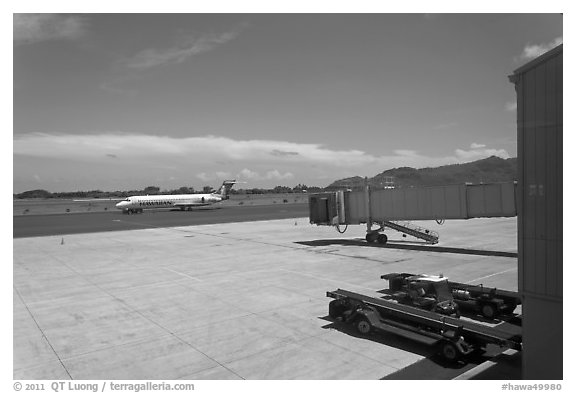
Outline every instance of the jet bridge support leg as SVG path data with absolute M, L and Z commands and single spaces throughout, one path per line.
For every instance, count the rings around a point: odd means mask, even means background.
M 365 180 L 366 183 L 365 188 L 365 201 L 367 222 L 366 224 L 367 226 L 365 239 L 369 243 L 377 242 L 381 244 L 386 244 L 388 239 L 388 238 L 385 234 L 381 233 L 384 229 L 384 226 L 379 222 L 379 228 L 375 230 L 371 228 L 376 223 L 372 221 L 371 206 L 371 202 L 370 187 L 367 178 Z

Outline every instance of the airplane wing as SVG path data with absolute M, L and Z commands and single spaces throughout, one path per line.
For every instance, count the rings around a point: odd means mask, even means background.
M 175 207 L 187 207 L 204 206 L 212 204 L 211 202 L 205 202 L 203 203 L 198 201 L 188 200 L 190 201 L 183 200 L 181 201 L 176 202 L 172 205 Z

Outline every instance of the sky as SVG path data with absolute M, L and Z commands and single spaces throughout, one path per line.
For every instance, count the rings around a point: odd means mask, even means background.
M 516 94 L 507 77 L 525 63 L 563 42 L 563 16 L 559 14 L 392 14 L 381 13 L 305 14 L 258 13 L 178 14 L 19 14 L 13 15 L 13 193 L 41 188 L 53 192 L 85 190 L 133 190 L 155 185 L 166 191 L 186 186 L 201 190 L 206 185 L 217 188 L 225 178 L 247 182 L 239 188 L 272 188 L 278 185 L 326 186 L 336 180 L 353 176 L 372 176 L 391 168 L 406 166 L 420 168 L 468 162 L 494 155 L 504 158 L 516 157 Z

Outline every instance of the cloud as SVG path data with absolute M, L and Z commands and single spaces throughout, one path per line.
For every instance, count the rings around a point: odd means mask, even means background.
M 82 37 L 85 33 L 87 25 L 87 20 L 84 16 L 72 15 L 42 14 L 13 14 L 13 40 L 16 45 L 33 43 L 52 40 L 74 40 Z
M 267 172 L 262 176 L 259 172 L 250 170 L 250 169 L 245 168 L 239 172 L 236 177 L 239 179 L 256 181 L 265 180 L 289 180 L 294 178 L 294 174 L 287 172 L 283 174 L 279 171 L 275 169 Z
M 283 174 L 281 173 L 277 170 L 272 170 L 274 171 L 268 171 L 264 177 L 268 180 L 288 180 L 294 178 L 293 174 L 289 172 L 287 172 Z
M 473 142 L 470 146 L 471 149 L 479 149 L 484 148 L 487 146 L 483 144 L 480 144 Z
M 378 161 L 377 158 L 358 150 L 330 150 L 319 144 L 301 144 L 283 141 L 261 140 L 236 140 L 224 137 L 209 136 L 180 138 L 153 135 L 108 133 L 88 135 L 64 135 L 40 133 L 17 135 L 14 140 L 14 154 L 42 157 L 66 157 L 84 160 L 92 160 L 106 154 L 114 154 L 125 158 L 170 157 L 187 157 L 194 156 L 198 159 L 236 161 L 284 162 L 289 163 L 296 161 L 322 163 L 338 166 L 356 166 Z M 274 150 L 290 153 L 270 155 Z
M 468 162 L 490 157 L 491 156 L 497 156 L 506 159 L 511 157 L 506 150 L 502 149 L 478 149 L 474 148 L 473 150 L 468 150 L 456 149 L 455 153 L 457 158 L 458 158 L 459 162 Z
M 361 175 L 373 175 L 387 169 L 405 166 L 420 168 L 467 162 L 494 155 L 509 159 L 507 150 L 490 148 L 478 143 L 472 143 L 468 149 L 456 149 L 451 155 L 439 156 L 428 156 L 414 150 L 398 149 L 387 155 L 377 156 L 361 150 L 336 150 L 320 144 L 307 144 L 284 141 L 262 140 L 237 140 L 225 137 L 205 136 L 180 138 L 151 135 L 109 133 L 90 135 L 64 135 L 40 133 L 14 135 L 13 146 L 14 159 L 20 162 L 28 157 L 51 159 L 67 163 L 70 168 L 83 166 L 97 167 L 109 171 L 113 161 L 114 171 L 125 173 L 139 172 L 184 176 L 193 168 L 198 173 L 196 177 L 204 182 L 235 178 L 250 181 L 269 182 L 305 178 L 325 179 Z M 286 152 L 291 154 L 269 154 L 273 151 Z M 111 155 L 122 157 L 115 160 L 109 159 Z M 238 171 L 234 168 L 244 168 Z
M 418 157 L 418 155 L 417 151 L 411 150 L 395 150 L 394 153 L 398 156 L 406 158 L 414 158 Z
M 207 182 L 213 179 L 208 175 L 205 173 L 203 172 L 198 174 L 197 173 L 196 177 L 203 181 Z
M 542 44 L 535 44 L 533 45 L 529 44 L 525 46 L 523 52 L 521 56 L 522 59 L 526 60 L 535 58 L 563 43 L 563 37 L 557 37 L 552 41 L 548 43 Z
M 239 173 L 237 177 L 239 178 L 252 180 L 250 179 L 256 179 L 260 178 L 260 175 L 256 172 L 250 170 L 246 168 L 243 168 Z
M 506 102 L 505 106 L 506 110 L 507 111 L 511 112 L 515 112 L 517 109 L 517 102 Z
M 272 151 L 271 154 L 275 156 L 292 156 L 300 154 L 298 152 L 284 151 L 276 149 Z
M 484 144 L 472 143 L 469 150 L 456 148 L 453 155 L 435 157 L 427 156 L 413 150 L 395 150 L 393 156 L 379 157 L 377 161 L 378 165 L 382 165 L 381 170 L 389 168 L 404 166 L 408 166 L 416 168 L 431 167 L 468 162 L 489 157 L 494 155 L 503 158 L 511 158 L 506 149 L 486 149 Z
M 234 178 L 234 176 L 229 172 L 220 171 L 216 171 L 214 174 L 203 172 L 196 174 L 196 177 L 201 180 L 205 182 L 213 181 L 218 180 L 226 180 Z
M 234 39 L 239 35 L 239 31 L 232 31 L 219 34 L 208 34 L 198 37 L 193 37 L 187 38 L 185 42 L 175 47 L 162 50 L 151 48 L 143 50 L 135 55 L 131 58 L 124 61 L 125 66 L 131 68 L 140 70 L 160 66 L 172 64 L 178 64 L 183 62 L 195 55 L 213 50 L 218 46 L 222 45 Z

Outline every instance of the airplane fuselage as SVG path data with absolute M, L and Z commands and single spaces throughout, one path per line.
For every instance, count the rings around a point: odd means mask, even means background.
M 165 195 L 143 196 L 131 196 L 115 205 L 117 208 L 122 210 L 127 213 L 132 213 L 141 212 L 145 209 L 172 208 L 179 208 L 182 210 L 189 209 L 193 207 L 198 207 L 211 205 L 222 201 L 222 199 L 219 195 L 205 194 L 185 194 L 181 195 Z

